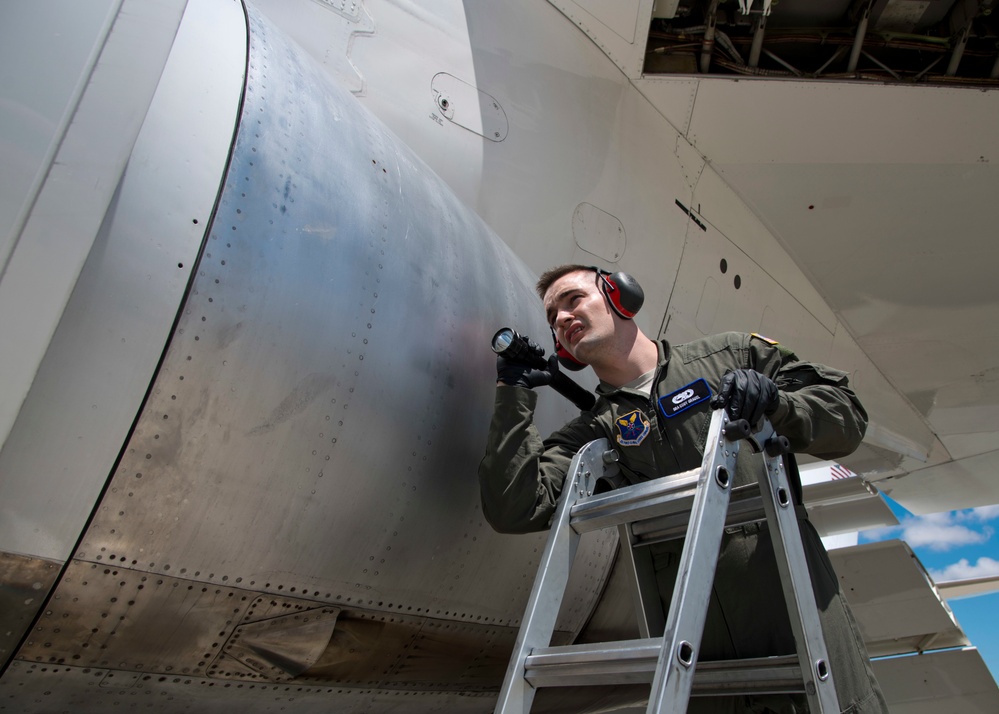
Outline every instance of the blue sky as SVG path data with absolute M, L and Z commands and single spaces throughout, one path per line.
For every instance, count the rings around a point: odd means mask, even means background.
M 885 498 L 900 522 L 900 526 L 861 532 L 860 543 L 896 538 L 906 541 L 935 580 L 940 581 L 999 575 L 999 505 L 920 516 L 914 516 L 890 499 Z M 986 595 L 947 601 L 958 621 L 973 645 L 977 647 L 994 677 L 999 679 L 999 592 Z

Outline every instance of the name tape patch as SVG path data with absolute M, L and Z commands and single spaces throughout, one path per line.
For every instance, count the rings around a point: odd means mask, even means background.
M 684 411 L 708 399 L 712 396 L 710 388 L 705 380 L 701 378 L 673 393 L 659 398 L 658 403 L 661 411 L 666 418 L 671 418 Z

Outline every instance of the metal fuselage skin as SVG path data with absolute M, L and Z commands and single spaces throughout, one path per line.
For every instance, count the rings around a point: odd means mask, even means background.
M 296 678 L 296 708 L 326 710 L 334 686 L 340 711 L 415 702 L 411 709 L 487 710 L 494 698 L 537 563 L 541 537 L 497 536 L 482 518 L 475 474 L 488 424 L 494 379 L 489 337 L 504 323 L 541 336 L 544 324 L 531 273 L 420 159 L 256 11 L 223 1 L 190 6 L 127 168 L 2 455 L 7 502 L 3 530 L 5 669 L 0 685 L 0 706 L 29 712 L 41 706 L 102 711 L 109 695 L 159 701 L 158 710 L 256 708 L 278 684 Z M 580 631 L 600 598 L 616 542 L 603 536 L 587 543 L 560 627 L 567 639 Z M 182 121 L 193 72 L 224 107 L 215 111 L 210 135 L 195 106 Z M 539 417 L 554 425 L 572 413 L 569 404 L 552 396 Z M 192 48 L 208 40 L 228 61 L 206 63 Z M 80 452 L 71 425 L 89 421 L 87 450 Z M 190 139 L 194 126 L 208 137 L 210 156 Z

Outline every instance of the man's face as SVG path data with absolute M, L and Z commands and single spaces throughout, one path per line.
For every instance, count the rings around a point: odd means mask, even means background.
M 554 330 L 559 343 L 574 357 L 583 363 L 592 363 L 599 352 L 600 346 L 608 343 L 615 334 L 614 317 L 608 304 L 596 283 L 597 277 L 592 271 L 577 271 L 563 276 L 553 283 L 546 293 L 543 301 L 548 322 Z

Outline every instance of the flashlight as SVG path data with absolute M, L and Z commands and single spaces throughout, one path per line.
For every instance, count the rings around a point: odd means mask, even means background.
M 582 410 L 587 411 L 591 410 L 595 403 L 595 396 L 558 370 L 558 360 L 552 360 L 551 364 L 544 356 L 544 350 L 529 342 L 527 338 L 519 334 L 511 328 L 505 327 L 496 332 L 491 341 L 491 347 L 494 352 L 508 360 L 520 362 L 536 368 L 549 370 L 552 375 L 550 386 Z
M 491 346 L 494 352 L 509 360 L 525 363 L 531 366 L 542 368 L 547 368 L 547 361 L 544 357 L 544 350 L 539 347 L 532 346 L 527 339 L 519 334 L 511 328 L 506 327 L 499 330 L 492 339 Z

